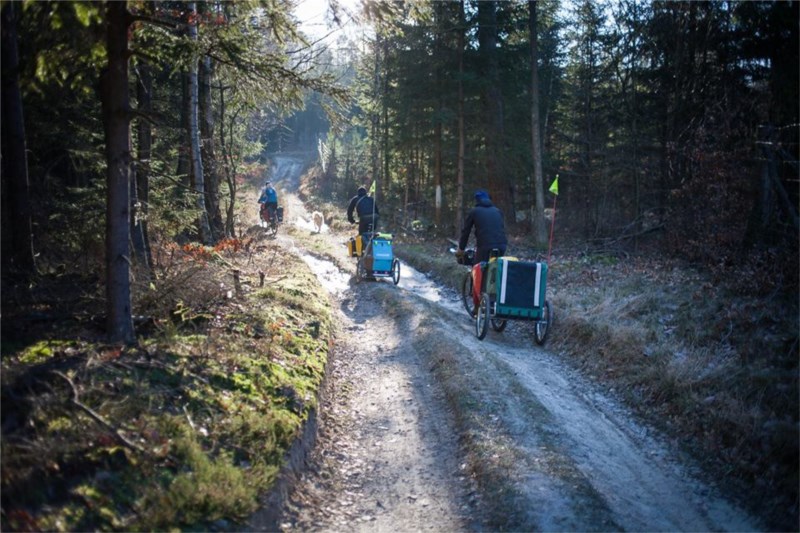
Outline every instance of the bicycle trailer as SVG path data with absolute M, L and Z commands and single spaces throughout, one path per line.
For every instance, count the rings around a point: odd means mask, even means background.
M 494 267 L 490 262 L 488 276 L 486 283 L 487 292 L 492 298 L 494 307 L 492 315 L 496 318 L 515 318 L 536 320 L 541 318 L 545 303 L 547 273 L 548 267 L 547 263 L 521 261 L 500 257 L 494 263 Z
M 534 335 L 535 341 L 540 345 L 545 342 L 552 319 L 550 305 L 546 298 L 548 264 L 542 262 L 520 261 L 511 257 L 499 257 L 488 262 L 479 303 L 474 315 L 476 336 L 482 340 L 486 335 L 489 325 L 497 332 L 502 332 L 505 328 L 508 320 L 523 320 L 535 322 Z M 471 294 L 467 294 L 464 289 L 463 299 L 471 298 Z
M 350 239 L 347 244 L 349 255 L 357 258 L 356 271 L 356 282 L 368 278 L 391 277 L 395 285 L 399 282 L 400 274 L 400 267 L 399 260 L 394 257 L 392 245 L 393 235 L 386 233 L 365 233 Z

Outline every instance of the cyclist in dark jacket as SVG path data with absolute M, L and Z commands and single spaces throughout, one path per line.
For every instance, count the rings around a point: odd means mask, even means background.
M 354 216 L 354 212 L 359 216 L 359 226 L 358 233 L 362 234 L 377 230 L 377 224 L 379 211 L 372 197 L 367 195 L 367 191 L 365 187 L 360 187 L 357 192 L 357 195 L 350 200 L 347 210 L 347 219 L 352 224 L 356 223 Z
M 475 263 L 488 261 L 491 250 L 497 249 L 500 256 L 504 255 L 507 245 L 507 241 L 502 213 L 492 203 L 487 192 L 479 189 L 475 194 L 476 203 L 474 208 L 470 210 L 465 220 L 458 246 L 458 254 L 462 254 L 467 244 L 473 225 L 475 229 L 476 243 Z

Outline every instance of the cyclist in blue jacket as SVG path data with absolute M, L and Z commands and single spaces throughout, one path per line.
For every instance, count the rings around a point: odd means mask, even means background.
M 261 206 L 261 210 L 262 214 L 266 209 L 267 215 L 266 220 L 271 220 L 276 214 L 278 203 L 277 191 L 272 186 L 270 181 L 268 179 L 262 189 L 258 202 Z

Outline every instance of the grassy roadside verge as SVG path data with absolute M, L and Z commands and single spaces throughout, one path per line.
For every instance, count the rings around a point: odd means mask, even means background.
M 798 450 L 797 302 L 790 294 L 742 288 L 740 272 L 730 272 L 728 277 L 711 274 L 678 262 L 641 258 L 625 262 L 607 257 L 554 257 L 547 288 L 557 319 L 546 347 L 625 400 L 635 410 L 701 459 L 711 474 L 738 494 L 747 494 L 746 504 L 776 530 L 794 530 L 797 524 Z M 428 244 L 407 242 L 396 246 L 397 255 L 456 290 L 465 270 L 455 264 L 452 256 Z
M 91 317 L 97 301 L 89 279 L 74 277 L 70 282 L 84 291 L 70 307 L 75 310 L 69 317 L 50 312 L 45 296 L 63 290 L 64 279 L 39 280 L 39 288 L 14 302 L 15 312 L 4 312 L 2 351 L 2 530 L 9 530 L 236 530 L 258 506 L 259 498 L 274 482 L 287 452 L 315 404 L 331 342 L 331 310 L 325 294 L 304 262 L 271 242 L 252 237 L 214 249 L 177 247 L 165 252 L 158 279 L 137 285 L 138 312 L 143 313 L 138 347 L 102 345 Z M 44 313 L 56 319 L 32 321 Z M 231 273 L 239 272 L 238 291 Z

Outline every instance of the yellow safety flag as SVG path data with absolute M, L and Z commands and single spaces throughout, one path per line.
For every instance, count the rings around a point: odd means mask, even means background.
M 559 194 L 558 179 L 559 175 L 556 175 L 555 179 L 551 185 L 548 191 L 554 194 L 557 195 Z
M 369 194 L 372 195 L 376 194 L 375 193 L 376 187 L 376 181 L 378 180 L 373 180 L 373 182 L 369 190 Z

